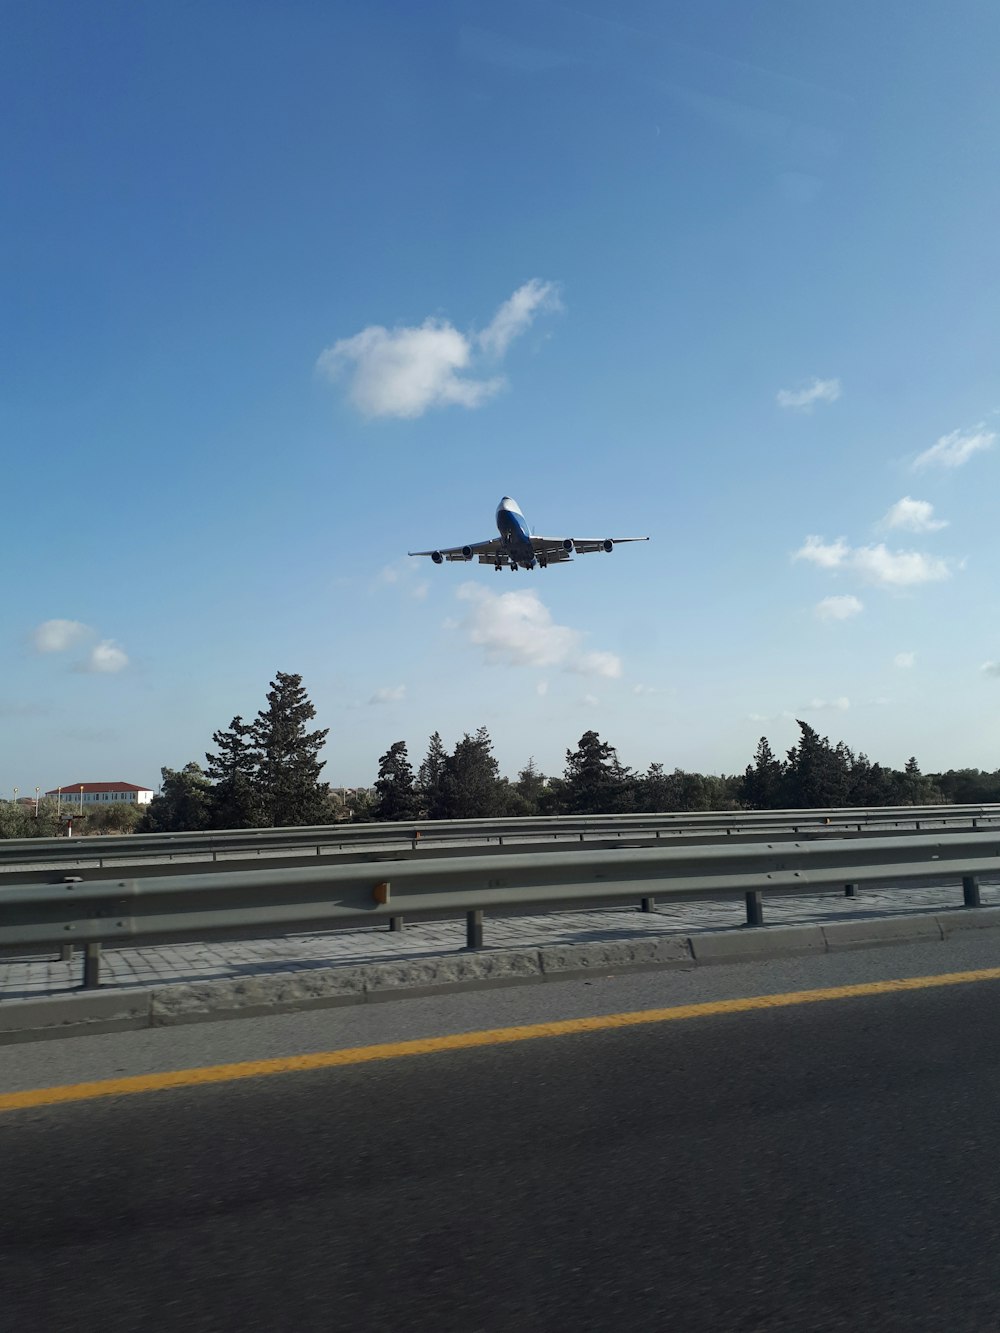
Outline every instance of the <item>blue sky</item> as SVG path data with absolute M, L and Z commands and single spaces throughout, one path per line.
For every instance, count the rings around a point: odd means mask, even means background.
M 276 670 L 301 672 L 328 736 L 326 777 L 336 785 L 372 782 L 379 754 L 402 738 L 418 761 L 434 728 L 448 744 L 485 723 L 507 773 L 531 756 L 550 773 L 592 726 L 632 765 L 742 770 L 762 732 L 781 751 L 794 741 L 796 716 L 890 764 L 915 753 L 925 769 L 1000 764 L 997 496 L 1000 484 L 997 250 L 1000 14 L 992 1 L 847 3 L 448 3 L 31 3 L 4 6 L 0 62 L 5 101 L 0 423 L 7 573 L 0 628 L 0 791 L 115 778 L 156 786 L 160 767 L 202 758 L 215 728 L 257 711 Z M 532 574 L 407 559 L 406 551 L 488 538 L 503 493 L 546 535 L 650 535 L 652 541 Z

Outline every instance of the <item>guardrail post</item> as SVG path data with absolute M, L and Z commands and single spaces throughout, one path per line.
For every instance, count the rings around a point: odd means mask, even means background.
M 844 887 L 844 896 L 850 898 L 855 898 L 857 895 L 857 883 L 847 883 Z
M 978 877 L 974 875 L 964 876 L 962 880 L 963 892 L 964 906 L 970 908 L 982 906 L 981 902 L 980 887 Z
M 404 927 L 404 918 L 401 916 L 391 916 L 389 919 L 388 928 L 390 932 L 401 932 Z
M 100 984 L 101 948 L 100 942 L 86 942 L 84 958 L 83 989 L 97 989 Z
M 466 948 L 471 949 L 479 949 L 483 947 L 483 910 L 471 910 L 466 913 Z
M 64 962 L 72 962 L 74 947 L 72 943 L 60 945 L 59 961 Z
M 745 894 L 746 903 L 747 925 L 752 926 L 763 926 L 763 913 L 761 893 L 757 891 L 750 891 Z
M 656 908 L 655 897 L 643 897 L 641 900 L 641 911 L 645 913 L 655 912 Z

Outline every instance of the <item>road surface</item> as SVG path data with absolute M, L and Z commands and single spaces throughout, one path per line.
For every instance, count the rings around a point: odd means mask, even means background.
M 640 1024 L 470 1046 L 299 1072 L 6 1111 L 0 1115 L 4 1172 L 0 1273 L 5 1325 L 20 1330 L 332 1330 L 667 1330 L 769 1333 L 773 1330 L 985 1330 L 1000 1327 L 995 1248 L 1000 1229 L 1000 1177 L 993 1112 L 1000 1099 L 1000 978 L 741 1010 L 746 997 L 998 968 L 993 932 L 979 940 L 680 974 L 667 973 L 156 1032 L 109 1035 L 6 1049 L 0 1091 L 413 1039 L 519 1023 L 529 1025 L 656 1008 L 675 1012 Z M 675 1009 L 712 1001 L 711 1013 Z

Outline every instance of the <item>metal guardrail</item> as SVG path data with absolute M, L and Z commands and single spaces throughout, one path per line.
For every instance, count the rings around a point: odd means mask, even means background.
M 749 831 L 795 834 L 818 829 L 862 830 L 874 825 L 916 828 L 939 827 L 978 827 L 1000 821 L 1000 804 L 989 805 L 845 808 L 773 811 L 673 812 L 641 815 L 525 817 L 505 820 L 483 819 L 320 826 L 120 836 L 0 840 L 0 867 L 30 864 L 58 864 L 91 862 L 106 866 L 146 858 L 154 861 L 209 856 L 212 860 L 241 853 L 255 855 L 282 850 L 317 855 L 369 846 L 408 846 L 414 850 L 443 844 L 571 839 L 582 842 L 594 837 L 627 837 L 642 833 L 663 838 L 697 830 L 716 831 L 723 838 Z
M 541 858 L 530 852 L 397 863 L 385 880 L 371 867 L 349 865 L 133 878 L 0 887 L 0 950 L 81 945 L 85 947 L 84 986 L 98 986 L 102 946 L 142 940 L 193 939 L 250 931 L 261 935 L 327 927 L 349 921 L 402 923 L 403 916 L 445 912 L 465 916 L 467 948 L 482 948 L 484 912 L 514 906 L 566 906 L 606 899 L 640 899 L 646 911 L 659 899 L 744 897 L 748 926 L 763 925 L 763 897 L 874 881 L 899 883 L 932 878 L 961 880 L 965 907 L 980 906 L 979 876 L 1000 872 L 1000 832 L 955 833 L 939 840 L 913 836 L 767 844 L 553 852 Z

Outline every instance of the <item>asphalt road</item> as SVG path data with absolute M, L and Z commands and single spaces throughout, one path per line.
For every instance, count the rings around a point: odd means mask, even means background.
M 331 1330 L 714 1330 L 948 1330 L 999 1328 L 1000 1173 L 993 1122 L 1000 1091 L 1000 982 L 982 982 L 403 1058 L 372 1064 L 0 1114 L 4 1206 L 0 1214 L 0 1324 L 17 1330 Z M 984 940 L 957 953 L 946 947 L 865 955 L 872 974 L 903 975 L 989 964 Z M 117 1039 L 122 1069 L 136 1067 L 127 1053 L 154 1032 L 41 1044 L 94 1052 L 104 1074 Z M 718 968 L 717 989 L 781 990 L 790 972 Z M 661 1005 L 713 985 L 712 978 L 654 976 L 639 983 Z M 633 981 L 576 993 L 591 1009 L 635 1008 Z M 254 1024 L 207 1025 L 216 1034 L 229 1030 L 246 1044 Z M 540 1002 L 573 1011 L 572 986 Z M 816 986 L 839 980 L 826 965 L 807 978 Z M 397 1006 L 386 1006 L 383 1023 L 406 1024 Z M 507 1005 L 533 1003 L 512 992 Z

